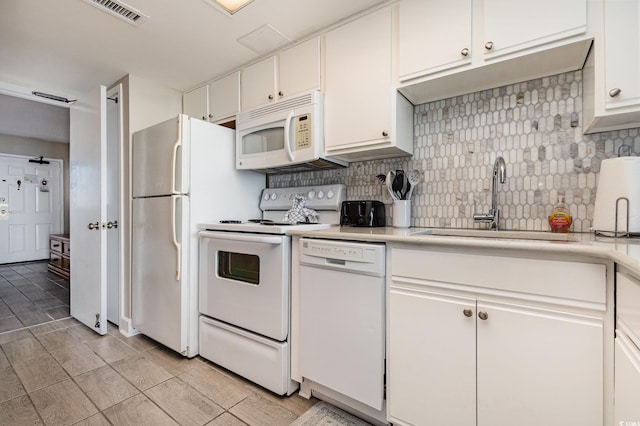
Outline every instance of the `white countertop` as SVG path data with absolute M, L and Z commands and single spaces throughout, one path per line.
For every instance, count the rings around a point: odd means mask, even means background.
M 516 238 L 518 231 L 496 231 L 510 238 L 473 236 L 411 235 L 417 232 L 427 231 L 431 228 L 402 228 L 384 227 L 370 228 L 333 226 L 326 229 L 313 231 L 297 230 L 287 231 L 288 235 L 304 236 L 320 238 L 377 242 L 414 244 L 419 245 L 495 249 L 553 253 L 564 255 L 586 256 L 615 262 L 623 266 L 640 279 L 640 238 L 615 238 L 596 236 L 591 233 L 572 233 L 568 235 L 572 241 L 549 241 L 542 239 L 541 235 L 547 234 L 553 239 L 555 234 L 547 233 L 536 233 L 536 239 Z M 524 232 L 521 234 L 526 235 L 531 233 Z

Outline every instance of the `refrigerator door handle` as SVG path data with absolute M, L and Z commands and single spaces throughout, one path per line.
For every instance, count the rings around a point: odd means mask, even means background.
M 173 147 L 172 170 L 172 187 L 171 185 L 172 194 L 180 194 L 181 192 L 176 189 L 177 158 L 177 154 L 178 150 L 182 145 L 180 137 L 176 142 Z
M 176 281 L 180 281 L 181 271 L 181 243 L 177 240 L 176 211 L 176 205 L 177 201 L 183 197 L 182 195 L 172 195 L 171 219 L 172 221 L 172 235 L 173 243 L 176 248 Z
M 292 110 L 287 117 L 285 121 L 285 145 L 288 157 L 289 157 L 290 161 L 294 161 L 294 157 L 290 144 L 290 129 L 292 120 L 294 115 L 294 111 Z

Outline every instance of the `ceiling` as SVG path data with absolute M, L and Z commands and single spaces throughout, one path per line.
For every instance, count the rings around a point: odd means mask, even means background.
M 205 0 L 125 0 L 126 4 L 149 16 L 143 23 L 134 26 L 99 9 L 83 0 L 0 0 L 0 82 L 6 86 L 24 88 L 26 94 L 34 90 L 74 99 L 100 85 L 109 85 L 127 74 L 132 74 L 180 91 L 185 91 L 265 55 L 256 53 L 236 40 L 268 23 L 292 42 L 305 37 L 347 17 L 391 0 L 258 0 L 231 16 L 212 6 Z

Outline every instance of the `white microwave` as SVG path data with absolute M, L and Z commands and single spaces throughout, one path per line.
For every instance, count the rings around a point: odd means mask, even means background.
M 266 173 L 293 172 L 341 167 L 345 167 L 347 163 L 339 159 L 328 159 L 324 157 L 324 148 L 323 97 L 321 92 L 314 90 L 299 95 L 281 99 L 276 102 L 246 110 L 237 115 L 236 126 L 236 168 L 262 171 Z

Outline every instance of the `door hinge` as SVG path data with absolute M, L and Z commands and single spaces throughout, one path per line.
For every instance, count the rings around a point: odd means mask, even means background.
M 94 327 L 99 329 L 100 327 L 100 314 L 96 314 L 96 322 L 94 326 Z

